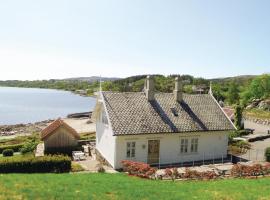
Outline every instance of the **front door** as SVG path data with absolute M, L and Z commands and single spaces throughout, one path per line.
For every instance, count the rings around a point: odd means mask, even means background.
M 148 164 L 158 164 L 159 162 L 159 157 L 160 141 L 158 140 L 148 140 Z

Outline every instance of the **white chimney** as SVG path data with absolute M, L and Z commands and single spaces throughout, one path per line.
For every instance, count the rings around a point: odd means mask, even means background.
M 146 81 L 145 93 L 148 100 L 149 101 L 155 100 L 154 99 L 154 81 L 152 76 L 147 76 Z
M 180 77 L 176 77 L 175 80 L 175 90 L 173 91 L 175 100 L 177 102 L 181 102 L 183 99 L 183 92 L 182 85 L 182 81 Z

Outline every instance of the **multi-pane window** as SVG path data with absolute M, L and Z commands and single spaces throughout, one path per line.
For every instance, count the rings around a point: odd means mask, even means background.
M 136 152 L 135 153 L 136 149 L 136 142 L 127 142 L 127 146 L 126 157 L 129 158 L 135 158 Z
M 103 111 L 102 114 L 102 123 L 104 124 L 108 124 L 108 121 L 107 116 L 105 111 Z
M 180 152 L 183 153 L 187 153 L 188 151 L 188 139 L 184 138 L 182 140 L 181 138 L 180 148 Z
M 193 138 L 191 139 L 191 143 L 190 152 L 193 153 L 197 153 L 198 151 L 198 138 Z

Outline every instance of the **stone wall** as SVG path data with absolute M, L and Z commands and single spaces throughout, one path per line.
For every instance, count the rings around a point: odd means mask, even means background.
M 270 126 L 270 119 L 261 119 L 250 117 L 245 117 L 245 120 L 248 120 L 258 124 Z

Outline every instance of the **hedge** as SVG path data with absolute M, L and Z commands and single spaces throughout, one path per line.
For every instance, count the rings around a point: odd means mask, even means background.
M 267 162 L 270 162 L 270 147 L 267 147 L 265 150 L 265 158 Z
M 3 153 L 3 157 L 8 157 L 13 156 L 14 152 L 12 149 L 6 149 L 1 153 Z
M 5 158 L 0 160 L 0 173 L 48 173 L 52 172 L 59 173 L 69 172 L 71 169 L 71 160 L 70 158 L 66 156 L 57 155 L 53 156 L 49 155 L 48 156 L 38 157 L 15 157 Z
M 78 147 L 66 147 L 62 148 L 64 147 L 60 148 L 62 147 L 56 148 L 49 148 L 45 149 L 44 153 L 47 155 L 52 155 L 57 154 L 55 155 L 61 154 L 65 155 L 72 156 L 72 151 L 83 151 L 83 148 L 80 146 L 76 146 Z
M 6 149 L 11 149 L 15 152 L 19 152 L 20 150 L 23 146 L 23 144 L 16 144 L 14 145 L 1 145 L 0 148 L 0 154 L 2 154 L 2 152 Z

